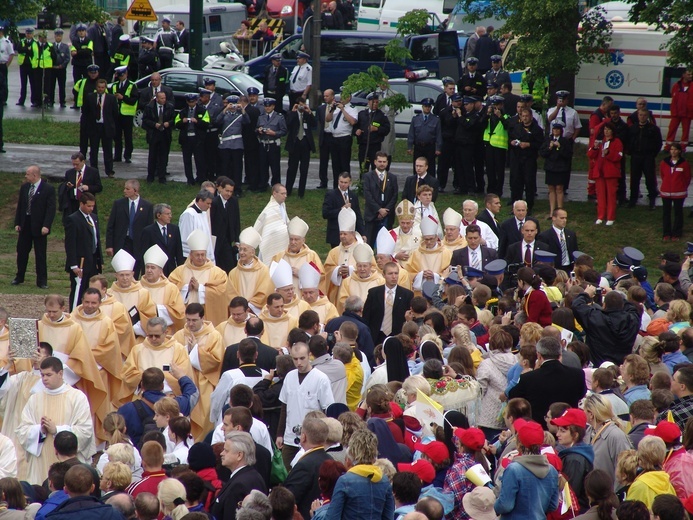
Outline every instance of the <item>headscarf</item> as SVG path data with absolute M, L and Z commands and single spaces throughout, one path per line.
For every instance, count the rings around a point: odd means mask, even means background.
M 409 462 L 411 457 L 406 457 L 402 448 L 407 448 L 396 442 L 386 420 L 379 418 L 370 418 L 367 422 L 367 428 L 376 435 L 378 442 L 378 458 L 385 458 L 391 461 L 396 468 L 399 462 Z
M 458 427 L 467 429 L 469 426 L 468 418 L 460 412 L 453 410 L 449 410 L 444 413 L 444 425 L 445 444 L 447 445 L 449 452 L 451 461 L 455 461 L 455 454 L 457 450 L 453 441 L 454 429 Z
M 386 366 L 388 382 L 396 381 L 403 382 L 410 375 L 406 355 L 405 357 L 404 348 L 400 340 L 394 336 L 387 337 L 383 344 L 383 349 L 386 359 Z
M 422 343 L 420 347 L 420 351 L 421 357 L 424 362 L 430 359 L 436 359 L 442 362 L 440 363 L 445 363 L 439 348 L 433 341 L 427 340 Z

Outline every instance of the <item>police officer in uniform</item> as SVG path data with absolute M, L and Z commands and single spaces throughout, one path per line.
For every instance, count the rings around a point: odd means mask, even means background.
M 435 162 L 436 156 L 441 154 L 442 148 L 442 136 L 440 119 L 435 115 L 431 113 L 435 101 L 431 98 L 424 98 L 421 103 L 422 105 L 422 113 L 413 116 L 409 129 L 407 143 L 407 153 L 412 156 L 414 165 L 418 157 L 425 157 L 428 162 L 427 173 L 435 178 L 436 173 Z
M 206 131 L 210 124 L 210 118 L 206 109 L 198 103 L 199 95 L 195 93 L 187 93 L 185 97 L 187 106 L 182 109 L 176 116 L 174 122 L 175 128 L 179 130 L 179 143 L 181 147 L 185 174 L 188 185 L 192 186 L 196 182 L 201 184 L 205 180 L 201 178 L 205 171 L 203 154 Z M 193 155 L 198 178 L 193 177 L 192 164 Z
M 283 115 L 275 112 L 276 99 L 270 98 L 264 98 L 264 113 L 259 116 L 257 124 L 257 134 L 262 150 L 259 157 L 260 176 L 259 181 L 254 190 L 251 183 L 251 191 L 262 192 L 266 190 L 269 177 L 269 171 L 272 170 L 271 184 L 272 186 L 281 182 L 280 163 L 281 147 L 281 137 L 285 136 L 287 132 L 287 126 Z
M 455 112 L 457 119 L 457 127 L 455 135 L 455 149 L 456 171 L 455 177 L 457 186 L 455 194 L 465 194 L 476 191 L 476 182 L 474 168 L 474 148 L 477 144 L 477 136 L 480 123 L 480 116 L 479 112 L 475 110 L 475 98 L 466 95 L 463 99 L 464 109 L 463 113 Z
M 164 69 L 172 67 L 173 61 L 174 50 L 181 45 L 179 43 L 178 34 L 170 27 L 171 21 L 167 16 L 162 19 L 162 27 L 156 32 L 155 39 L 160 65 L 160 69 Z
M 87 73 L 87 67 L 93 63 L 93 42 L 86 36 L 87 27 L 83 24 L 77 25 L 77 37 L 72 41 L 71 50 L 73 73 L 73 80 L 75 83 L 80 79 L 86 77 Z
M 509 117 L 503 111 L 504 98 L 498 94 L 489 98 L 489 103 L 485 111 L 482 115 L 482 124 L 484 128 L 483 138 L 485 151 L 485 163 L 488 180 L 488 193 L 493 193 L 501 197 L 504 185 L 506 157 L 508 146 L 508 133 L 507 129 Z
M 114 71 L 120 67 L 124 66 L 128 67 L 128 77 L 132 77 L 135 78 L 137 73 L 137 68 L 132 66 L 131 54 L 130 35 L 124 34 L 119 37 L 117 44 L 118 46 L 113 55 L 110 59 L 112 68 Z
M 99 65 L 92 64 L 87 67 L 87 77 L 79 80 L 74 84 L 73 91 L 75 105 L 71 108 L 81 109 L 88 94 L 96 91 L 96 83 L 99 78 Z M 80 117 L 80 138 L 79 145 L 81 154 L 86 156 L 89 142 L 89 136 L 86 130 L 86 123 L 84 119 L 84 113 L 82 110 Z
M 450 97 L 450 105 L 443 108 L 439 113 L 441 124 L 441 129 L 442 143 L 441 154 L 439 157 L 437 177 L 440 184 L 440 188 L 439 192 L 444 192 L 447 184 L 449 170 L 451 167 L 456 169 L 455 151 L 455 135 L 457 128 L 457 124 L 458 110 L 461 114 L 463 97 L 457 93 L 453 93 Z M 457 188 L 458 173 L 454 173 L 454 187 Z
M 249 124 L 243 127 L 242 133 L 244 156 L 244 184 L 259 187 L 259 154 L 260 147 L 256 131 L 257 127 L 257 122 L 261 113 L 264 112 L 264 107 L 261 107 L 258 101 L 260 91 L 255 87 L 249 87 L 247 90 L 247 97 L 244 101 L 245 105 L 245 111 L 250 120 Z M 240 189 L 240 184 L 236 184 L 236 190 Z
M 131 159 L 133 148 L 133 122 L 137 109 L 139 97 L 139 93 L 136 84 L 128 79 L 128 69 L 127 65 L 123 65 L 115 69 L 116 81 L 111 88 L 111 93 L 115 95 L 119 105 L 119 114 L 115 124 L 114 153 L 114 162 L 120 162 L 124 159 L 124 163 L 131 163 Z M 124 140 L 124 150 L 123 147 L 123 138 Z
M 38 68 L 38 62 L 39 56 L 38 43 L 33 37 L 34 29 L 30 27 L 25 30 L 25 38 L 21 39 L 17 50 L 18 54 L 18 61 L 20 73 L 20 98 L 16 104 L 20 107 L 24 105 L 27 93 L 27 82 L 31 89 L 31 93 L 30 97 L 32 106 L 37 106 L 40 101 L 40 89 L 36 84 L 34 70 Z
M 296 99 L 301 96 L 308 99 L 312 84 L 312 67 L 308 62 L 310 55 L 304 52 L 297 52 L 297 64 L 291 72 L 289 79 L 289 106 L 292 107 L 296 104 Z
M 491 60 L 492 68 L 486 73 L 485 77 L 486 83 L 495 83 L 499 86 L 507 82 L 511 82 L 509 73 L 502 68 L 502 57 L 499 55 L 492 55 Z
M 220 161 L 219 150 L 219 135 L 220 129 L 215 123 L 216 118 L 224 107 L 222 98 L 219 94 L 215 92 L 216 82 L 213 78 L 205 78 L 204 82 L 205 88 L 200 90 L 200 103 L 204 105 L 209 114 L 210 120 L 210 125 L 206 133 L 205 140 L 203 145 L 204 149 L 205 165 L 206 170 L 201 177 L 205 180 L 214 180 L 219 174 L 219 165 Z
M 231 95 L 226 98 L 226 103 L 221 112 L 216 115 L 211 124 L 219 128 L 221 132 L 218 144 L 220 159 L 221 171 L 227 174 L 235 183 L 234 192 L 238 197 L 242 197 L 242 185 L 244 144 L 243 133 L 244 129 L 250 125 L 251 120 L 244 104 L 240 102 L 239 96 Z M 253 134 L 253 139 L 258 140 Z
M 138 76 L 142 78 L 159 70 L 159 60 L 158 55 L 154 47 L 154 41 L 148 37 L 142 36 L 140 39 L 140 49 L 138 57 Z
M 39 48 L 39 59 L 38 68 L 34 71 L 36 75 L 36 82 L 39 86 L 43 95 L 40 103 L 51 108 L 53 104 L 51 100 L 50 88 L 52 84 L 52 72 L 55 59 L 55 51 L 52 44 L 47 41 L 47 35 L 45 31 L 41 31 L 38 36 L 39 40 L 38 46 Z
M 264 97 L 270 97 L 276 100 L 277 106 L 277 112 L 283 113 L 283 100 L 287 90 L 289 81 L 289 72 L 281 63 L 283 58 L 279 53 L 275 53 L 271 59 L 271 64 L 266 67 L 263 76 L 263 93 Z
M 49 90 L 49 100 L 50 104 L 54 104 L 56 83 L 57 81 L 60 107 L 66 108 L 66 69 L 70 62 L 70 47 L 62 41 L 64 30 L 57 28 L 54 32 L 55 44 L 54 42 L 55 57 L 52 74 L 51 83 Z
M 478 61 L 477 57 L 469 57 L 466 61 L 466 70 L 458 82 L 458 92 L 463 96 L 479 96 L 483 99 L 486 94 L 486 81 L 482 75 L 477 71 Z
M 355 134 L 359 145 L 358 156 L 360 167 L 366 171 L 370 170 L 371 166 L 375 164 L 375 154 L 380 150 L 382 142 L 391 130 L 389 121 L 387 117 L 379 108 L 379 97 L 377 93 L 371 93 L 367 95 L 368 109 L 362 110 L 358 115 Z

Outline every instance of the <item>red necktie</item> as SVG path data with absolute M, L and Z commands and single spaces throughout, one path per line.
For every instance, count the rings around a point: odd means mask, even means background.
M 526 244 L 526 248 L 524 256 L 524 262 L 527 266 L 531 266 L 532 264 L 531 246 L 530 244 Z

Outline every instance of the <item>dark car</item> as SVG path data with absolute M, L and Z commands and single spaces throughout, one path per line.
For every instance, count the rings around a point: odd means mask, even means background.
M 37 16 L 37 29 L 53 29 L 60 28 L 64 26 L 71 26 L 71 20 L 63 14 L 58 11 L 51 8 L 44 8 Z

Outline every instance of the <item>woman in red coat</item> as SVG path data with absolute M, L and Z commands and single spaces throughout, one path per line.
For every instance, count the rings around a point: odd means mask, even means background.
M 602 224 L 606 219 L 606 226 L 614 225 L 616 215 L 618 183 L 621 175 L 621 160 L 623 156 L 623 146 L 620 140 L 615 137 L 615 126 L 611 123 L 606 123 L 604 127 L 604 141 L 595 140 L 593 145 L 588 152 L 589 158 L 596 161 L 595 167 L 590 170 L 590 178 L 596 182 L 597 205 L 597 216 L 596 225 Z
M 663 204 L 663 241 L 677 241 L 682 237 L 683 217 L 683 204 L 686 197 L 691 179 L 690 165 L 682 155 L 682 146 L 677 143 L 672 143 L 670 147 L 670 156 L 663 159 L 660 165 L 661 184 L 659 189 Z M 672 205 L 674 216 L 673 228 L 671 220 L 671 213 Z
M 537 323 L 543 327 L 552 325 L 552 314 L 553 310 L 547 296 L 541 289 L 542 279 L 529 267 L 522 267 L 517 271 L 518 285 L 518 289 L 524 292 L 522 303 L 523 309 L 527 316 L 527 321 Z

